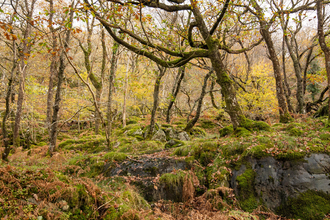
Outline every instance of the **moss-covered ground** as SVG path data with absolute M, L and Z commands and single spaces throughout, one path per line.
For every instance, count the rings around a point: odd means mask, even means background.
M 43 139 L 27 150 L 19 148 L 12 152 L 8 162 L 0 162 L 0 217 L 11 219 L 42 219 L 68 219 L 178 219 L 193 213 L 202 216 L 206 219 L 212 219 L 216 212 L 224 218 L 245 219 L 266 219 L 275 214 L 268 212 L 256 212 L 264 204 L 257 200 L 251 189 L 255 173 L 249 168 L 237 178 L 238 187 L 242 193 L 235 198 L 229 196 L 230 179 L 233 168 L 237 170 L 244 164 L 248 167 L 247 158 L 252 157 L 256 158 L 273 157 L 279 160 L 300 160 L 313 152 L 330 154 L 330 130 L 327 126 L 326 118 L 296 120 L 287 124 L 277 123 L 270 125 L 264 122 L 247 121 L 247 126 L 234 130 L 232 126 L 220 126 L 214 119 L 202 119 L 190 133 L 191 141 L 180 141 L 170 147 L 166 147 L 166 143 L 157 141 L 144 140 L 143 133 L 147 128 L 147 122 L 135 117 L 127 121 L 127 128 L 115 127 L 111 137 L 112 150 L 108 149 L 104 135 L 94 135 L 90 129 L 79 134 L 75 130 L 59 134 L 57 152 L 51 157 L 47 156 L 47 142 Z M 106 164 L 110 167 L 116 167 L 121 163 L 129 160 L 138 161 L 141 156 L 160 157 L 169 157 L 185 161 L 190 164 L 191 170 L 173 172 L 156 176 L 155 190 L 159 184 L 174 185 L 185 184 L 187 174 L 194 185 L 194 199 L 185 205 L 168 201 L 148 203 L 134 186 L 124 177 L 106 177 L 102 175 Z M 328 195 L 308 191 L 297 198 L 290 198 L 285 205 L 277 210 L 280 215 L 298 219 L 321 219 L 330 212 Z M 179 130 L 185 127 L 186 120 L 176 119 L 171 124 L 159 123 L 159 129 L 173 128 Z M 204 214 L 198 210 L 205 210 Z

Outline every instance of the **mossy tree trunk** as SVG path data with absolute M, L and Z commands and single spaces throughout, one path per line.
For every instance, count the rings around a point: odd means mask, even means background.
M 126 120 L 127 106 L 127 102 L 126 104 L 127 100 L 128 86 L 128 81 L 129 65 L 130 60 L 129 57 L 129 51 L 127 51 L 126 57 L 127 55 L 126 65 L 126 69 L 124 81 L 124 95 L 123 106 L 122 121 L 123 127 L 126 127 Z
M 151 139 L 154 131 L 156 114 L 158 108 L 159 102 L 159 97 L 160 85 L 162 77 L 164 76 L 166 72 L 166 68 L 159 66 L 158 65 L 159 72 L 158 70 L 158 74 L 156 70 L 156 78 L 154 86 L 153 97 L 153 106 L 151 114 L 150 125 L 150 126 L 146 139 Z
M 185 73 L 185 66 L 179 68 L 178 73 L 176 77 L 176 79 L 173 86 L 171 95 L 170 102 L 167 109 L 166 116 L 166 122 L 169 123 L 170 123 L 170 116 L 171 110 L 176 100 L 176 98 L 179 92 L 181 85 L 181 83 L 184 77 Z
M 93 65 L 92 66 L 90 58 L 92 51 L 92 38 L 94 26 L 95 18 L 94 16 L 91 21 L 88 19 L 86 19 L 87 24 L 87 47 L 84 47 L 82 42 L 79 39 L 79 45 L 83 52 L 84 56 L 84 62 L 87 73 L 90 80 L 92 84 L 96 91 L 96 101 L 98 106 L 100 106 L 100 100 L 102 91 L 104 75 L 104 71 L 101 71 L 101 75 L 99 79 L 95 74 L 94 74 L 92 69 Z M 98 134 L 101 120 L 100 117 L 101 117 L 96 109 L 95 110 L 95 134 Z
M 202 107 L 203 105 L 203 101 L 204 97 L 206 94 L 207 83 L 209 78 L 211 75 L 213 71 L 210 71 L 204 78 L 204 82 L 202 88 L 200 96 L 198 100 L 198 104 L 197 106 L 196 113 L 193 119 L 189 121 L 185 128 L 184 127 L 184 131 L 188 132 L 192 131 L 191 130 L 194 126 L 198 120 L 200 116 Z
M 196 20 L 196 24 L 199 29 L 202 36 L 207 45 L 209 52 L 209 58 L 212 64 L 213 69 L 217 77 L 217 83 L 222 87 L 221 92 L 226 104 L 225 110 L 229 115 L 234 128 L 235 129 L 238 127 L 244 127 L 246 119 L 242 112 L 241 108 L 236 97 L 236 91 L 233 80 L 230 77 L 226 70 L 221 57 L 219 50 L 219 45 L 216 40 L 213 39 L 204 21 L 200 11 L 197 6 L 193 0 L 191 0 L 192 7 L 192 11 L 194 15 Z

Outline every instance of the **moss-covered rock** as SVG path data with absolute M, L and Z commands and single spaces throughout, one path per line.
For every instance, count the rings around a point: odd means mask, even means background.
M 165 129 L 164 130 L 167 128 L 173 128 L 173 126 L 169 124 L 161 124 L 161 129 Z
M 264 145 L 256 145 L 258 146 L 254 146 L 247 150 L 245 154 L 246 156 L 250 156 L 255 158 L 260 159 L 260 158 L 270 156 L 270 154 L 266 153 L 266 151 L 265 150 L 269 148 L 268 146 Z
M 186 146 L 179 147 L 176 149 L 175 150 L 173 153 L 174 155 L 181 156 L 188 156 L 190 152 L 192 155 L 193 151 L 192 146 L 184 145 Z
M 288 131 L 289 135 L 299 137 L 297 136 L 301 136 L 303 133 L 303 131 L 297 128 L 294 127 L 292 128 Z
M 110 153 L 106 153 L 103 157 L 103 160 L 110 161 L 122 162 L 123 161 L 127 158 L 128 155 L 124 153 L 116 152 L 108 152 Z
M 252 128 L 254 130 L 259 131 L 263 130 L 261 131 L 271 131 L 271 126 L 268 124 L 262 121 L 257 121 L 253 123 Z
M 233 134 L 237 137 L 246 137 L 252 134 L 251 133 L 251 132 L 245 128 L 243 127 L 240 127 L 236 128 L 236 129 Z
M 219 125 L 216 125 L 213 121 L 206 119 L 201 118 L 200 121 L 200 127 L 204 128 L 205 129 L 211 129 L 216 127 Z
M 220 137 L 223 137 L 228 135 L 233 134 L 238 137 L 245 137 L 250 135 L 252 131 L 270 131 L 272 130 L 270 126 L 266 123 L 262 121 L 255 121 L 245 118 L 244 117 L 243 123 L 238 127 L 234 130 L 232 125 L 228 126 L 224 128 L 220 129 Z
M 195 137 L 204 137 L 206 136 L 206 132 L 203 128 L 199 127 L 195 127 L 197 126 L 194 127 L 191 129 L 190 134 Z
M 175 148 L 180 147 L 186 144 L 185 143 L 185 142 L 175 139 L 172 139 L 165 144 L 165 148 Z
M 141 118 L 134 116 L 130 116 L 126 123 L 127 125 L 136 124 L 140 123 L 141 122 Z
M 219 130 L 220 136 L 220 137 L 224 137 L 229 135 L 233 133 L 234 131 L 233 126 L 231 125 L 228 126 L 223 128 Z
M 236 180 L 238 184 L 239 194 L 239 199 L 241 208 L 245 211 L 251 212 L 258 207 L 259 203 L 255 195 L 254 186 L 254 182 L 256 174 L 255 171 L 250 168 L 245 170 L 245 172 L 237 177 Z
M 289 123 L 293 121 L 293 119 L 289 113 L 288 112 L 284 114 L 281 114 L 280 117 L 280 123 Z
M 106 138 L 100 135 L 90 135 L 92 136 L 88 136 L 78 139 L 70 139 L 63 142 L 59 144 L 59 148 L 64 149 L 70 150 L 85 151 L 89 153 L 95 153 L 100 152 L 106 150 Z
M 309 190 L 301 194 L 295 198 L 290 198 L 282 205 L 277 209 L 277 213 L 285 216 L 289 218 L 307 220 L 320 220 L 325 219 L 325 215 L 330 214 L 330 195 L 323 192 Z

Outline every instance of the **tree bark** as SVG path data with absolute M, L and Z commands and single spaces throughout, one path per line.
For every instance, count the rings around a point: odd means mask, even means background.
M 65 38 L 62 46 L 63 46 L 59 59 L 60 63 L 59 64 L 58 76 L 56 77 L 58 78 L 57 87 L 53 109 L 52 122 L 51 127 L 50 138 L 50 142 L 48 152 L 49 155 L 52 156 L 56 146 L 57 133 L 59 132 L 57 131 L 58 125 L 58 116 L 60 108 L 61 96 L 61 90 L 66 66 L 65 61 L 65 52 L 69 47 L 69 43 L 71 35 L 71 30 L 70 28 L 65 31 Z M 73 10 L 70 10 L 69 20 L 70 24 L 72 24 L 73 18 Z M 73 0 L 71 7 L 73 8 L 74 1 Z
M 100 101 L 102 90 L 103 85 L 102 85 L 104 74 L 101 74 L 101 79 L 98 79 L 96 75 L 93 72 L 91 63 L 90 58 L 92 51 L 92 38 L 94 25 L 95 17 L 93 17 L 90 25 L 89 23 L 89 19 L 87 19 L 87 47 L 85 48 L 80 40 L 78 40 L 79 42 L 80 47 L 83 51 L 84 55 L 84 62 L 86 70 L 88 74 L 88 76 L 92 84 L 96 91 L 96 99 L 98 107 L 100 105 Z M 95 110 L 95 134 L 99 134 L 100 121 L 101 121 L 100 117 L 101 117 L 96 109 Z
M 166 122 L 169 123 L 170 123 L 170 115 L 172 107 L 175 101 L 180 89 L 181 83 L 184 77 L 185 73 L 185 66 L 178 68 L 178 73 L 174 84 L 172 90 L 170 102 L 167 109 L 166 116 Z
M 166 72 L 166 68 L 158 66 L 159 72 L 157 75 L 156 80 L 154 85 L 153 98 L 153 106 L 151 114 L 150 124 L 150 128 L 148 133 L 146 139 L 151 139 L 154 131 L 155 123 L 155 119 L 158 106 L 159 102 L 159 93 L 161 80 L 163 76 L 164 76 Z
M 112 105 L 113 99 L 112 101 L 114 86 L 114 81 L 117 63 L 118 56 L 119 44 L 118 43 L 114 41 L 112 49 L 112 55 L 110 65 L 109 84 L 108 100 L 107 105 L 107 126 L 109 137 L 111 137 L 112 127 L 112 122 L 113 118 L 112 111 L 113 113 Z M 109 140 L 107 144 L 109 149 L 112 149 L 111 142 L 111 140 Z
M 129 57 L 129 53 L 127 53 L 127 58 L 126 69 L 125 76 L 124 81 L 125 79 L 124 88 L 124 95 L 123 106 L 123 110 L 122 119 L 123 127 L 126 127 L 126 105 L 128 89 L 128 79 L 129 65 L 129 61 L 130 61 Z
M 209 52 L 209 58 L 212 64 L 213 70 L 215 71 L 217 78 L 217 82 L 222 88 L 221 92 L 226 104 L 225 110 L 229 114 L 234 130 L 238 127 L 244 127 L 245 125 L 246 119 L 243 113 L 236 97 L 236 92 L 233 81 L 230 77 L 228 73 L 226 72 L 225 67 L 221 58 L 218 45 L 216 41 L 211 37 L 200 11 L 199 11 L 198 7 L 193 0 L 190 1 L 193 7 L 192 10 L 196 20 L 196 23 L 205 42 L 206 42 Z
M 327 74 L 328 84 L 328 88 L 330 88 L 330 48 L 327 46 L 325 38 L 324 29 L 324 18 L 323 9 L 324 11 L 323 5 L 323 1 L 321 0 L 317 0 L 316 5 L 317 10 L 318 30 L 318 34 L 320 46 L 325 56 L 325 65 Z M 329 100 L 328 107 L 329 105 L 328 113 L 329 111 L 328 124 L 330 121 L 330 92 L 329 95 Z
M 297 103 L 296 111 L 299 113 L 304 114 L 305 112 L 305 104 L 304 99 L 303 86 L 302 69 L 297 56 L 294 53 L 292 46 L 292 44 L 290 44 L 287 36 L 285 35 L 284 34 L 284 39 L 288 49 L 291 59 L 293 63 L 295 74 L 296 75 L 297 89 L 296 93 Z
M 214 108 L 216 109 L 220 109 L 217 105 L 215 101 L 215 97 L 214 96 L 213 91 L 215 83 L 212 79 L 210 91 L 211 102 Z
M 28 60 L 31 49 L 32 44 L 30 44 L 29 40 L 31 36 L 32 25 L 31 24 L 33 14 L 34 10 L 34 5 L 36 1 L 37 0 L 33 0 L 30 5 L 30 8 L 28 5 L 27 1 L 25 1 L 25 9 L 27 10 L 26 23 L 26 28 L 24 31 L 24 37 L 23 41 L 21 45 L 22 46 L 22 50 L 20 54 L 19 53 L 20 64 L 18 65 L 19 83 L 18 97 L 17 102 L 17 106 L 15 118 L 15 123 L 13 135 L 14 146 L 18 147 L 20 144 L 20 138 L 19 133 L 20 129 L 20 125 L 22 114 L 23 105 L 24 99 L 24 93 L 25 81 L 27 70 L 27 60 Z
M 13 41 L 12 47 L 13 55 L 13 64 L 8 81 L 8 86 L 6 94 L 5 103 L 5 110 L 2 121 L 2 138 L 3 142 L 4 150 L 2 154 L 2 160 L 7 160 L 11 149 L 9 144 L 9 140 L 7 130 L 7 120 L 9 116 L 10 112 L 10 104 L 13 87 L 14 75 L 17 66 L 16 51 L 16 43 L 14 39 Z
M 196 109 L 196 114 L 192 120 L 190 120 L 184 129 L 184 131 L 188 132 L 192 131 L 191 130 L 194 126 L 198 120 L 200 116 L 202 107 L 203 105 L 203 101 L 204 97 L 206 94 L 207 82 L 212 73 L 212 71 L 210 71 L 204 78 L 204 82 L 202 88 L 200 96 L 198 100 L 197 111 Z
M 52 116 L 53 100 L 53 89 L 54 79 L 56 76 L 57 66 L 56 64 L 58 60 L 57 59 L 57 43 L 56 32 L 53 26 L 54 9 L 53 4 L 53 0 L 49 0 L 50 5 L 49 10 L 50 11 L 49 22 L 48 24 L 51 32 L 52 42 L 51 65 L 50 63 L 50 73 L 48 89 L 47 98 L 47 104 L 46 123 L 46 127 L 48 130 L 49 135 L 50 133 L 50 128 Z
M 288 107 L 288 110 L 293 113 L 294 111 L 294 110 L 291 103 L 291 90 L 287 80 L 286 70 L 285 53 L 285 41 L 283 38 L 282 45 L 282 66 L 284 79 L 284 83 L 283 87 L 286 98 L 287 103 Z

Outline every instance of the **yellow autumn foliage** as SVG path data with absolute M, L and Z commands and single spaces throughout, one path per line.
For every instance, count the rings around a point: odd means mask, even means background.
M 241 88 L 238 89 L 238 96 L 239 102 L 245 114 L 250 114 L 251 116 L 266 115 L 270 115 L 277 114 L 278 110 L 278 104 L 276 96 L 276 87 L 271 65 L 263 63 L 260 63 L 253 66 L 248 78 L 246 84 L 242 84 L 246 91 Z M 242 79 L 246 78 L 246 72 L 241 75 Z

